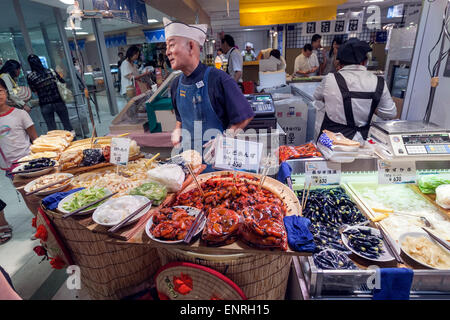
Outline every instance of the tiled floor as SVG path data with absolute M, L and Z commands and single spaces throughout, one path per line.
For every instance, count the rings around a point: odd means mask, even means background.
M 39 241 L 30 239 L 33 234 L 34 230 L 31 225 L 32 213 L 29 211 L 20 195 L 17 193 L 9 179 L 2 173 L 0 176 L 0 198 L 8 204 L 5 210 L 6 219 L 13 228 L 13 236 L 11 240 L 5 244 L 0 245 L 0 264 L 10 275 L 16 290 L 23 299 L 47 300 L 48 299 L 62 300 L 69 299 L 89 299 L 88 295 L 82 290 L 69 290 L 65 284 L 67 276 L 64 270 L 55 270 L 51 268 L 48 261 L 41 262 L 42 258 L 37 256 L 32 249 L 39 244 Z M 94 115 L 98 136 L 102 136 L 109 133 L 109 126 L 114 118 L 109 112 L 108 103 L 105 95 L 99 94 L 97 96 L 99 106 L 101 123 L 98 123 L 97 116 Z M 123 97 L 118 97 L 118 102 L 119 112 L 126 105 L 126 101 Z

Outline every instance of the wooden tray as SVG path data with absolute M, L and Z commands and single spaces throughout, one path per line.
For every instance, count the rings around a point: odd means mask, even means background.
M 196 252 L 215 254 L 250 253 L 301 256 L 309 256 L 313 254 L 306 252 L 297 252 L 290 249 L 283 251 L 276 249 L 260 249 L 251 247 L 238 240 L 232 244 L 218 247 L 207 246 L 198 239 L 189 245 L 183 243 L 179 244 L 164 244 L 151 240 L 147 235 L 143 229 L 142 232 L 137 233 L 136 236 L 128 241 L 135 243 L 145 243 L 156 247 L 175 248 L 181 248 Z M 301 215 L 301 207 L 298 199 L 295 193 L 285 185 L 278 181 L 269 177 L 267 177 L 263 186 L 266 189 L 274 193 L 284 201 L 287 207 L 287 216 L 298 214 Z M 214 176 L 218 177 L 232 173 L 231 171 L 219 171 L 200 175 L 198 178 L 199 182 L 201 183 Z M 184 193 L 196 188 L 195 183 L 192 183 L 180 193 Z M 246 174 L 260 178 L 260 175 L 246 173 Z M 255 181 L 254 183 L 259 183 L 259 181 Z

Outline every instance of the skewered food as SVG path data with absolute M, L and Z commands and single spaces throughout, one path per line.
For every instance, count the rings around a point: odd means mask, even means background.
M 65 148 L 69 146 L 70 142 L 65 136 L 55 135 L 42 135 L 33 141 L 33 143 L 30 149 L 33 153 L 49 151 L 62 152 Z
M 337 249 L 344 252 L 349 250 L 343 244 L 339 232 L 339 227 L 344 224 L 349 225 L 353 225 L 367 220 L 341 187 L 328 189 L 317 189 L 311 190 L 306 205 L 303 216 L 311 220 L 311 232 L 313 235 L 316 246 L 319 251 L 329 248 Z M 304 191 L 297 191 L 297 195 L 301 200 Z
M 154 182 L 149 182 L 151 183 L 145 183 L 137 187 L 130 191 L 130 195 L 139 195 L 147 197 L 149 200 L 153 200 L 153 204 L 155 205 L 159 205 L 165 199 L 167 195 L 167 191 L 166 187 L 158 183 Z
M 78 209 L 105 196 L 106 193 L 104 188 L 87 188 L 75 193 L 71 200 L 63 204 L 63 209 L 70 212 Z M 103 201 L 87 208 L 86 210 L 90 210 L 97 207 L 105 201 Z
M 181 167 L 175 164 L 166 164 L 158 167 L 159 168 L 152 169 L 147 172 L 148 179 L 151 181 L 157 182 L 167 187 L 168 192 L 176 192 L 180 190 L 185 179 L 185 174 Z
M 80 140 L 73 142 L 67 147 L 66 151 L 83 150 L 93 148 L 93 147 L 98 148 L 102 148 L 107 146 L 111 147 L 111 141 L 112 137 L 99 137 L 94 139 L 94 145 L 92 145 L 91 139 L 86 139 Z M 131 140 L 130 144 L 129 153 L 129 157 L 137 156 L 140 152 L 140 148 L 137 144 L 135 140 Z
M 418 237 L 406 236 L 402 243 L 402 249 L 406 251 L 410 256 L 426 265 L 439 269 L 450 269 L 450 253 L 434 243 L 424 236 Z
M 384 251 L 383 246 L 383 242 L 381 237 L 372 233 L 370 229 L 350 228 L 343 232 L 348 238 L 348 245 L 354 250 L 363 256 L 371 259 L 375 259 L 381 256 Z
M 53 166 L 57 163 L 55 161 L 48 158 L 42 158 L 38 159 L 32 160 L 26 164 L 23 168 L 25 170 L 33 169 L 44 168 L 42 169 Z
M 208 216 L 205 228 L 202 235 L 202 239 L 209 245 L 218 246 L 230 244 L 236 241 L 239 234 L 241 225 L 243 221 L 243 216 L 234 211 L 224 208 L 214 208 Z
M 154 237 L 163 240 L 180 240 L 184 239 L 187 233 L 195 219 L 195 216 L 190 216 L 185 209 L 179 208 L 163 208 L 153 215 L 153 224 L 150 230 Z
M 248 244 L 260 248 L 279 248 L 283 250 L 287 250 L 287 235 L 284 227 L 283 218 L 286 214 L 286 207 L 279 197 L 270 191 L 257 186 L 259 179 L 250 175 L 237 175 L 236 180 L 232 174 L 218 177 L 212 177 L 200 185 L 205 193 L 204 199 L 199 190 L 195 189 L 178 195 L 175 205 L 185 205 L 203 209 L 209 220 L 214 209 L 219 208 L 229 209 L 242 214 L 244 221 L 242 229 L 239 238 L 243 240 Z M 220 232 L 214 236 L 218 237 L 215 242 L 220 243 L 223 239 Z M 213 217 L 220 213 L 227 213 L 227 211 L 215 211 Z M 208 243 L 214 242 L 212 237 L 208 236 Z M 228 216 L 232 217 L 231 212 L 228 212 Z
M 83 150 L 83 159 L 81 165 L 84 166 L 90 166 L 95 165 L 101 163 L 105 161 L 105 159 L 103 155 L 102 149 L 87 149 Z
M 303 145 L 297 146 L 280 146 L 278 150 L 280 163 L 287 160 L 290 159 L 306 158 L 313 157 L 321 157 L 322 155 L 314 145 L 313 143 L 308 143 Z
M 46 135 L 48 137 L 59 137 L 63 138 L 68 142 L 70 143 L 74 138 L 74 134 L 71 132 L 63 130 L 50 130 L 52 131 L 48 131 Z
M 83 159 L 83 155 L 82 151 L 78 150 L 74 150 L 76 151 L 66 151 L 62 153 L 61 154 L 59 158 L 60 168 L 62 171 L 66 170 L 70 168 L 78 167 L 79 165 Z

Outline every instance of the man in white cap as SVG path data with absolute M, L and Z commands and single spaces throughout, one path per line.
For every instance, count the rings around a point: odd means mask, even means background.
M 212 67 L 208 67 L 200 62 L 200 49 L 206 38 L 207 25 L 189 25 L 179 22 L 173 22 L 163 17 L 167 49 L 166 53 L 173 69 L 182 71 L 181 75 L 174 80 L 171 86 L 171 95 L 177 121 L 175 129 L 172 135 L 172 144 L 179 147 L 181 142 L 183 150 L 193 149 L 202 154 L 203 150 L 203 144 L 218 136 L 226 129 L 233 131 L 245 128 L 254 116 L 254 112 L 235 81 L 228 74 L 221 70 Z M 209 165 L 206 171 L 213 171 Z
M 247 42 L 246 44 L 246 48 L 241 53 L 242 56 L 244 61 L 252 61 L 256 60 L 256 55 L 253 48 L 253 44 L 251 42 Z

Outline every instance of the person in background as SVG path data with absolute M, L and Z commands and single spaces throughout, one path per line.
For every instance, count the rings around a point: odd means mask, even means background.
M 217 52 L 215 60 L 215 67 L 218 69 L 222 69 L 223 67 L 225 57 L 221 48 L 220 47 L 217 51 Z
M 77 60 L 74 56 L 73 58 L 73 62 L 75 69 L 78 73 L 79 74 L 81 75 L 81 68 L 79 64 L 78 59 Z
M 243 58 L 243 61 L 252 61 L 256 60 L 256 55 L 253 48 L 253 44 L 247 41 L 245 50 L 242 51 L 241 54 Z
M 301 54 L 296 57 L 294 65 L 294 75 L 300 75 L 298 76 L 308 77 L 316 74 L 316 73 L 319 68 L 319 63 L 316 55 L 312 53 L 313 48 L 312 48 L 311 44 L 306 44 L 303 49 Z
M 280 51 L 276 49 L 272 49 L 274 50 L 271 50 L 269 58 L 260 60 L 259 67 L 259 71 L 262 72 L 274 72 L 278 71 L 285 70 L 286 65 L 284 61 L 281 56 Z
M 239 52 L 235 47 L 235 43 L 233 37 L 229 35 L 224 35 L 223 39 L 221 39 L 221 47 L 223 51 L 228 62 L 227 67 L 225 71 L 238 83 L 242 82 L 243 65 L 243 61 L 242 57 Z
M 12 226 L 8 224 L 8 223 L 5 217 L 4 210 L 7 204 L 0 199 L 0 245 L 5 243 L 11 239 L 12 235 Z
M 217 56 L 215 56 L 220 58 L 222 62 L 225 60 L 226 60 L 226 58 L 223 50 L 221 49 L 223 48 L 218 48 L 217 51 Z
M 337 59 L 337 53 L 339 48 L 342 43 L 342 39 L 339 37 L 335 37 L 332 42 L 332 44 L 329 51 L 327 55 L 326 54 L 325 66 L 322 73 L 323 75 L 327 75 L 329 73 L 333 73 L 337 72 L 337 67 L 338 69 L 339 62 Z
M 321 41 L 321 35 L 317 34 L 316 34 L 312 36 L 311 45 L 313 50 L 312 51 L 314 55 L 316 55 L 319 64 L 319 68 L 314 75 L 320 75 L 320 71 L 324 69 L 325 63 L 325 58 L 322 50 Z
M 397 110 L 384 79 L 375 75 L 366 69 L 367 59 L 367 53 L 372 50 L 367 43 L 356 38 L 352 38 L 341 45 L 338 51 L 337 59 L 342 67 L 339 71 L 333 74 L 327 74 L 317 88 L 314 94 L 314 99 L 324 102 L 325 106 L 325 114 L 320 132 L 325 129 L 336 133 L 340 132 L 347 138 L 360 141 L 367 138 L 373 114 L 375 114 L 383 119 L 395 119 Z
M 9 94 L 9 98 L 14 106 L 15 107 L 20 109 L 24 109 L 25 111 L 30 112 L 32 107 L 19 97 L 16 94 L 19 87 L 16 82 L 21 72 L 21 65 L 18 61 L 14 60 L 7 60 L 0 70 L 0 78 L 5 82 Z
M 254 113 L 249 103 L 240 90 L 235 80 L 223 71 L 212 67 L 207 66 L 200 62 L 200 49 L 206 38 L 207 25 L 188 25 L 178 22 L 173 22 L 164 17 L 165 30 L 167 49 L 167 54 L 174 70 L 181 70 L 182 74 L 173 80 L 170 90 L 172 102 L 177 120 L 175 129 L 172 133 L 172 142 L 175 147 L 181 146 L 185 150 L 194 149 L 201 154 L 203 153 L 203 143 L 213 141 L 211 133 L 221 134 L 226 128 L 234 132 L 247 126 L 253 117 Z M 212 171 L 213 167 L 209 166 L 204 172 Z
M 33 92 L 37 93 L 39 100 L 39 104 L 41 109 L 41 113 L 46 123 L 48 131 L 57 129 L 55 118 L 55 111 L 63 124 L 64 130 L 71 131 L 73 130 L 69 117 L 67 106 L 61 97 L 58 90 L 57 81 L 65 83 L 58 73 L 53 70 L 44 68 L 39 57 L 31 53 L 28 57 L 28 61 L 32 72 L 27 75 L 27 82 Z
M 126 97 L 127 87 L 134 85 L 133 80 L 138 80 L 144 76 L 148 74 L 146 73 L 140 74 L 134 62 L 139 59 L 140 53 L 140 49 L 134 45 L 129 47 L 126 53 L 125 58 L 122 63 L 120 68 L 121 76 L 121 89 L 120 93 Z
M 117 63 L 119 69 L 122 63 L 125 58 L 123 52 L 119 52 L 118 55 L 118 57 L 119 59 Z
M 0 266 L 0 300 L 22 300 L 22 299 L 17 293 L 14 289 L 11 279 L 7 272 Z

